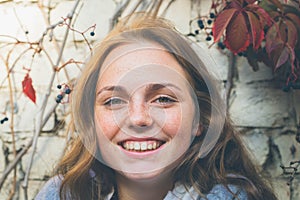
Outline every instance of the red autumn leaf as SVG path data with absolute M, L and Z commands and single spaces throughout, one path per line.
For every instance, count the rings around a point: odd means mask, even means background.
M 240 10 L 241 10 L 244 3 L 244 0 L 234 0 L 230 2 L 226 7 L 227 9 L 234 8 Z
M 282 22 L 284 21 L 279 21 L 278 25 L 279 23 L 279 37 L 280 37 L 282 41 L 287 42 L 287 28 L 286 23 Z
M 258 16 L 259 15 L 260 20 L 263 25 L 271 26 L 273 24 L 273 20 L 270 16 L 264 9 L 259 6 L 255 4 L 249 4 L 247 7 L 247 9 L 253 11 L 251 12 L 255 12 Z
M 300 29 L 300 17 L 296 15 L 293 13 L 288 13 L 287 12 L 286 17 L 291 20 L 294 24 L 294 25 Z
M 224 32 L 232 18 L 237 11 L 237 9 L 233 8 L 224 10 L 220 13 L 219 13 L 213 25 L 213 30 L 214 42 L 215 42 L 219 41 Z
M 261 24 L 257 16 L 253 13 L 249 11 L 246 11 L 247 17 L 248 15 L 248 20 L 250 24 L 251 31 L 252 43 L 254 50 L 257 50 L 261 44 L 261 43 L 264 38 L 264 32 Z
M 278 33 L 278 25 L 276 24 L 272 24 L 274 25 L 270 27 L 266 35 L 266 42 L 265 47 L 267 54 L 268 52 L 269 57 L 271 53 L 275 50 L 284 45 L 284 41 L 282 41 L 282 40 Z
M 289 20 L 286 20 L 287 32 L 287 43 L 290 45 L 292 49 L 294 49 L 296 44 L 297 44 L 298 40 L 298 36 L 297 29 L 293 23 Z
M 22 82 L 23 93 L 33 102 L 35 103 L 36 101 L 35 89 L 34 89 L 32 84 L 32 80 L 28 73 L 27 73 Z
M 290 53 L 289 48 L 288 48 L 285 46 L 280 53 L 280 54 L 275 64 L 275 69 L 273 70 L 276 70 L 288 60 L 289 56 Z
M 250 43 L 250 36 L 247 27 L 245 19 L 243 15 L 244 14 L 240 12 L 239 14 L 232 19 L 226 29 L 226 38 L 224 42 L 224 43 L 229 50 L 230 50 L 235 54 L 246 50 Z

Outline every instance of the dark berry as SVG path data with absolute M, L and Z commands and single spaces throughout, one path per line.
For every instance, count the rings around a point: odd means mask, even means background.
M 29 31 L 25 31 L 25 34 L 29 34 Z
M 0 119 L 0 124 L 2 124 L 6 121 L 8 121 L 8 118 L 7 117 L 3 118 L 1 121 Z
M 59 84 L 58 86 L 57 84 L 57 88 L 60 89 L 63 87 Z
M 212 32 L 211 30 L 210 35 L 213 36 L 213 31 Z
M 211 19 L 215 18 L 215 14 L 214 13 L 210 13 L 210 17 Z
M 243 52 L 239 52 L 238 55 L 239 56 L 243 56 Z
M 203 21 L 200 19 L 198 20 L 197 21 L 199 27 L 203 25 Z
M 223 49 L 227 48 L 226 47 L 223 42 L 218 42 L 218 44 L 217 44 L 219 48 L 223 50 Z
M 199 29 L 195 30 L 195 34 L 198 35 L 199 34 L 199 30 L 197 30 Z
M 203 24 L 199 26 L 200 29 L 204 29 L 205 27 Z
M 59 103 L 61 102 L 61 99 L 56 98 L 56 102 Z
M 63 98 L 63 96 L 64 95 L 61 94 L 57 95 L 56 100 L 57 103 L 60 103 Z
M 90 36 L 94 36 L 95 34 L 95 32 L 93 30 L 91 33 L 90 31 Z
M 60 103 L 63 98 L 63 95 L 59 94 L 58 96 L 57 94 L 56 101 L 58 103 Z
M 212 24 L 213 21 L 210 19 L 208 19 L 207 22 L 207 24 L 210 24 L 208 25 Z
M 66 88 L 65 92 L 66 94 L 70 94 L 71 93 L 71 89 L 70 88 Z
M 211 41 L 212 38 L 209 36 L 207 36 L 206 39 L 206 41 Z

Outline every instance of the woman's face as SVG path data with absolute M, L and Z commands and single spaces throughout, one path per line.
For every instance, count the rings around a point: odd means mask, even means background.
M 121 46 L 112 51 L 106 59 L 101 69 L 96 89 L 95 112 L 95 121 L 98 143 L 101 154 L 101 161 L 112 168 L 124 174 L 129 178 L 136 179 L 142 179 L 153 178 L 173 167 L 175 162 L 179 160 L 189 147 L 193 139 L 198 134 L 198 124 L 199 118 L 195 119 L 197 115 L 198 109 L 194 106 L 198 104 L 193 97 L 192 90 L 185 76 L 183 69 L 169 53 L 158 45 L 146 43 L 148 44 L 130 44 Z

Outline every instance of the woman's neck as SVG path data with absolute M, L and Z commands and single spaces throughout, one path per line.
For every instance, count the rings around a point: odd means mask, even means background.
M 169 175 L 163 175 L 157 178 L 149 180 L 131 180 L 126 177 L 122 175 L 118 174 L 117 177 L 118 194 L 119 200 L 154 200 L 152 199 L 160 200 L 164 199 L 164 198 L 168 192 L 169 191 L 174 187 L 173 176 Z

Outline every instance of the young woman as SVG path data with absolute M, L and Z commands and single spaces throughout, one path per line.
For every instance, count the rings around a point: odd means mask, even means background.
M 35 199 L 103 199 L 107 200 L 120 199 L 152 200 L 157 199 L 244 199 L 272 200 L 277 198 L 259 174 L 247 154 L 227 115 L 225 106 L 218 93 L 216 84 L 189 41 L 182 37 L 166 20 L 138 15 L 119 25 L 94 49 L 94 53 L 86 65 L 74 88 L 72 95 L 72 112 L 75 137 L 58 165 L 56 175 L 50 179 Z M 199 52 L 203 56 L 207 52 Z

